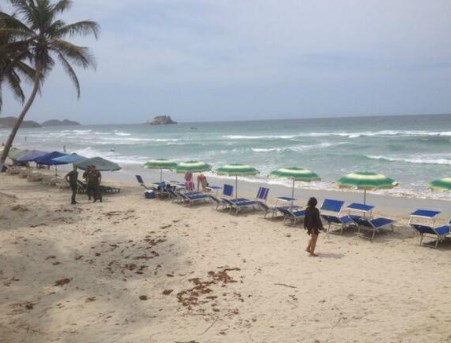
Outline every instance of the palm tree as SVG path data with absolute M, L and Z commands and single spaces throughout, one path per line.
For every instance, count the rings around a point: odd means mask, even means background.
M 0 20 L 0 40 L 0 111 L 3 103 L 2 92 L 2 84 L 7 83 L 15 96 L 23 103 L 25 99 L 25 96 L 21 86 L 21 80 L 20 75 L 24 76 L 27 80 L 32 81 L 35 71 L 35 70 L 21 60 L 27 57 L 27 50 L 25 44 L 21 43 L 12 42 L 12 36 L 6 32 L 6 23 L 2 20 Z
M 80 85 L 74 70 L 73 65 L 85 68 L 95 67 L 95 61 L 88 48 L 75 45 L 63 39 L 68 36 L 93 34 L 97 38 L 99 30 L 98 23 L 91 21 L 83 21 L 67 24 L 57 17 L 70 8 L 73 2 L 69 0 L 59 0 L 53 3 L 49 0 L 9 0 L 16 13 L 11 15 L 0 12 L 0 35 L 4 37 L 9 35 L 10 43 L 6 44 L 14 51 L 18 51 L 22 58 L 28 58 L 34 70 L 32 91 L 7 139 L 0 161 L 2 165 L 7 157 L 17 132 L 45 79 L 56 64 L 54 57 L 56 57 L 75 86 L 78 98 L 80 97 Z

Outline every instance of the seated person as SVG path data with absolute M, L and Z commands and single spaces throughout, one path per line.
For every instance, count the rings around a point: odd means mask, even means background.
M 193 182 L 192 179 L 193 176 L 191 172 L 186 172 L 185 175 L 185 188 L 190 191 L 193 191 L 195 187 Z
M 197 190 L 206 191 L 206 189 L 208 186 L 208 184 L 206 176 L 202 174 L 199 174 L 197 178 Z

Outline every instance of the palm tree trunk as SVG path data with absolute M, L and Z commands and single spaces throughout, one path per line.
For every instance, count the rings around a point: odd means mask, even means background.
M 33 84 L 33 88 L 31 94 L 17 120 L 7 140 L 3 150 L 0 162 L 0 168 L 2 168 L 8 155 L 13 142 L 18 131 L 24 119 L 34 100 L 39 89 L 40 81 L 41 69 L 40 64 L 36 69 L 36 71 Z

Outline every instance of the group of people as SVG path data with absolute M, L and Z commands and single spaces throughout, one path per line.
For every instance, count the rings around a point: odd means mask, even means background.
M 186 172 L 184 177 L 185 181 L 185 188 L 190 191 L 194 191 L 195 187 L 195 185 L 193 181 L 193 176 L 192 172 Z M 206 176 L 201 173 L 197 177 L 197 190 L 204 191 L 205 191 L 208 186 L 208 184 Z
M 98 201 L 102 202 L 102 195 L 100 190 L 101 178 L 101 173 L 97 170 L 95 165 L 89 165 L 86 169 L 82 176 L 86 183 L 88 199 L 90 201 L 92 197 L 94 202 Z M 76 200 L 76 196 L 78 188 L 78 173 L 77 168 L 74 164 L 73 170 L 66 174 L 65 179 L 69 183 L 72 193 L 71 200 L 71 204 L 77 204 Z

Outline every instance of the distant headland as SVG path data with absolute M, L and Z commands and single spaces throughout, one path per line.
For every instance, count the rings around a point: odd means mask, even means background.
M 146 123 L 150 125 L 164 125 L 173 124 L 177 124 L 177 122 L 172 120 L 170 116 L 157 116 L 151 121 L 147 121 Z
M 49 120 L 45 121 L 41 124 L 35 121 L 24 120 L 21 125 L 21 128 L 36 128 L 54 126 L 77 126 L 82 124 L 75 121 L 67 120 L 68 119 L 61 120 L 57 120 Z M 4 117 L 0 119 L 0 128 L 11 128 L 16 124 L 17 118 L 15 117 Z

